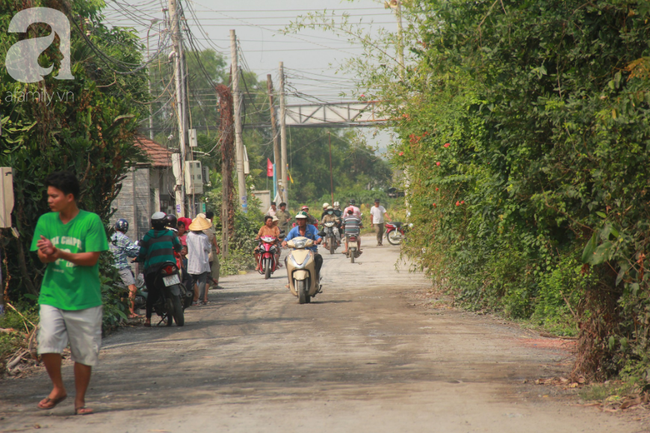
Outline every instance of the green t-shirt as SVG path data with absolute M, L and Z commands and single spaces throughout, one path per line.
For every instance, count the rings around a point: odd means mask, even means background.
M 39 304 L 50 305 L 63 310 L 79 310 L 102 305 L 98 263 L 91 267 L 87 266 L 79 266 L 65 260 L 59 259 L 54 262 L 48 264 L 40 290 Z M 61 223 L 58 212 L 52 212 L 42 215 L 37 223 L 30 251 L 38 251 L 37 243 L 41 235 L 50 240 L 56 248 L 72 253 L 99 252 L 108 250 L 108 243 L 105 229 L 98 215 L 80 209 L 77 216 L 66 224 Z

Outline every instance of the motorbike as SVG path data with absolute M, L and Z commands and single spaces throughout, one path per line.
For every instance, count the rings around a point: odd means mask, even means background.
M 277 238 L 273 237 L 261 237 L 259 249 L 259 272 L 265 276 L 265 279 L 269 279 L 272 274 L 277 268 L 276 254 L 278 250 Z
M 307 248 L 314 246 L 313 240 L 300 236 L 287 241 L 287 246 L 292 249 L 287 258 L 286 265 L 289 284 L 291 293 L 299 299 L 299 304 L 309 303 L 314 296 L 319 292 L 321 288 L 320 281 L 316 279 L 316 270 L 314 257 L 314 253 Z
M 338 246 L 338 243 L 334 232 L 334 228 L 336 224 L 335 222 L 325 222 L 322 234 L 323 233 L 322 237 L 324 238 L 325 246 L 330 250 L 330 254 L 334 254 L 335 251 Z
M 347 237 L 348 249 L 346 255 L 349 259 L 350 257 L 351 263 L 354 263 L 356 258 L 362 254 L 358 249 L 357 243 L 358 239 L 357 235 L 351 234 L 347 234 L 346 237 Z
M 400 245 L 405 237 L 405 231 L 403 225 L 403 223 L 399 222 L 389 222 L 385 224 L 386 234 L 386 238 L 388 242 L 392 245 Z
M 153 311 L 161 318 L 160 322 L 166 321 L 166 325 L 170 327 L 175 320 L 177 326 L 184 326 L 184 309 L 189 307 L 192 303 L 193 297 L 193 293 L 187 290 L 181 282 L 178 268 L 175 263 L 169 262 L 164 264 L 157 273 L 155 281 L 155 287 L 159 292 L 160 296 L 153 306 Z

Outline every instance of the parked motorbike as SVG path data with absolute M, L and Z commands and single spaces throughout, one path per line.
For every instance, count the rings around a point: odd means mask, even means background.
M 325 222 L 324 225 L 323 233 L 322 237 L 324 238 L 325 247 L 329 249 L 330 254 L 334 254 L 335 251 L 338 246 L 338 243 L 334 232 L 334 228 L 337 224 L 334 222 Z
M 403 225 L 403 223 L 399 222 L 389 222 L 385 224 L 386 234 L 386 238 L 388 242 L 392 245 L 400 245 L 405 237 L 405 231 Z
M 292 239 L 287 242 L 287 246 L 292 249 L 287 258 L 286 264 L 290 290 L 292 294 L 298 298 L 300 304 L 309 303 L 312 297 L 319 293 L 321 287 L 320 282 L 316 277 L 316 270 L 314 257 L 314 253 L 306 248 L 312 247 L 314 244 L 312 240 L 301 236 Z
M 157 315 L 161 317 L 161 322 L 166 321 L 166 326 L 171 326 L 174 320 L 178 326 L 184 326 L 184 309 L 192 305 L 193 293 L 187 290 L 181 282 L 178 268 L 175 263 L 170 262 L 164 264 L 162 268 L 157 273 L 155 281 L 155 286 L 160 295 L 158 299 L 153 306 L 153 310 Z
M 272 274 L 277 268 L 276 256 L 278 249 L 277 238 L 273 237 L 261 237 L 261 240 L 259 248 L 259 265 L 258 269 L 260 273 L 264 275 L 265 279 L 269 279 Z
M 346 255 L 346 257 L 350 258 L 352 264 L 354 263 L 356 258 L 361 255 L 361 251 L 359 251 L 357 243 L 358 239 L 357 235 L 351 234 L 347 234 L 346 237 L 347 237 L 348 249 Z

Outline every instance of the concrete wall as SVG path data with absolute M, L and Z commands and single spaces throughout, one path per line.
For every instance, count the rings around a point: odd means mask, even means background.
M 151 206 L 150 169 L 146 167 L 138 167 L 129 171 L 122 183 L 122 188 L 118 196 L 111 206 L 116 210 L 111 219 L 112 224 L 119 219 L 123 218 L 129 221 L 129 230 L 127 234 L 132 240 L 141 239 L 149 229 L 149 219 L 152 213 Z

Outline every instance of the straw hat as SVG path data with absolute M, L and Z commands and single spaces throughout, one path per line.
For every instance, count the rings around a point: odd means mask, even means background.
M 191 231 L 202 231 L 207 229 L 211 227 L 212 225 L 206 218 L 199 216 L 197 216 L 193 221 L 188 228 Z

